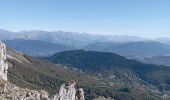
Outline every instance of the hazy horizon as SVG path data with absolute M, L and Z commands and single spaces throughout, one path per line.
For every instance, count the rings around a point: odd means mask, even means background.
M 89 0 L 82 1 L 78 0 L 71 0 L 73 1 L 65 0 L 47 0 L 49 1 L 41 0 L 28 0 L 30 1 L 24 0 L 0 0 L 0 14 L 1 12 L 0 21 L 0 28 L 5 30 L 17 32 L 26 30 L 27 31 L 35 30 L 54 31 L 63 31 L 83 33 L 97 34 L 106 35 L 117 35 L 122 36 L 126 35 L 131 36 L 135 36 L 152 39 L 164 37 L 170 37 L 170 0 L 138 0 L 139 1 L 133 0 L 122 0 L 118 1 L 108 0 L 107 1 Z
M 126 35 L 116 34 L 98 34 L 83 32 L 69 31 L 60 30 L 56 30 L 52 31 L 48 30 L 42 30 L 44 29 L 40 30 L 27 30 L 13 31 L 5 29 L 0 28 L 0 30 L 4 31 L 8 31 L 14 33 L 19 33 L 26 32 L 37 31 L 52 32 L 68 32 L 69 34 L 69 32 L 77 34 L 83 34 L 96 35 L 107 36 L 111 36 L 126 37 L 132 37 L 136 38 L 134 37 L 143 39 L 147 40 L 151 40 L 162 39 L 170 39 L 170 37 L 147 37 L 132 35 L 128 35 L 124 34 Z

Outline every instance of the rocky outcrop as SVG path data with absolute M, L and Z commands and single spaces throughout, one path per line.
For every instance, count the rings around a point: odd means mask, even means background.
M 7 72 L 8 68 L 7 59 L 6 49 L 6 45 L 4 43 L 0 42 L 0 79 L 7 80 Z
M 66 84 L 63 84 L 60 89 L 59 92 L 59 94 L 57 94 L 51 97 L 49 97 L 49 93 L 43 90 L 37 91 L 38 90 L 33 90 L 21 88 L 15 85 L 3 80 L 0 80 L 0 100 L 85 100 L 84 97 L 84 92 L 82 88 L 81 88 L 76 91 L 75 87 L 73 86 L 75 86 L 75 82 L 73 80 Z
M 82 88 L 81 88 L 76 91 L 75 87 L 75 83 L 76 84 L 74 80 L 71 80 L 69 83 L 65 84 L 64 84 L 60 87 L 59 94 L 59 100 L 85 100 L 84 97 L 84 92 Z
M 32 90 L 28 89 L 24 89 L 17 86 L 6 81 L 2 80 L 0 80 L 0 90 L 1 88 L 0 96 L 0 100 L 54 100 L 47 97 L 49 96 L 47 92 L 42 90 L 40 91 Z

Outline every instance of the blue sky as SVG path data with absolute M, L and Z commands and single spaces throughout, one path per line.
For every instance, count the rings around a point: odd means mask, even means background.
M 117 35 L 133 35 L 150 38 L 165 37 L 170 37 L 170 0 L 0 0 L 0 28 L 12 31 L 33 30 L 38 30 L 57 31 L 59 30 L 77 32 L 85 32 L 95 34 L 106 34 Z

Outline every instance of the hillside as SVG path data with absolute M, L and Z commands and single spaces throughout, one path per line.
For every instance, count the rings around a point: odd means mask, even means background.
M 53 43 L 37 40 L 31 40 L 19 39 L 15 39 L 13 40 L 4 40 L 3 42 L 9 47 L 14 49 L 27 55 L 34 56 L 49 56 L 54 54 L 58 52 L 70 50 L 76 49 L 75 48 L 67 46 L 63 44 L 59 43 Z
M 38 90 L 42 89 L 47 91 L 52 94 L 58 92 L 59 88 L 61 85 L 61 84 L 73 79 L 73 80 L 78 81 L 79 81 L 78 86 L 78 87 L 82 87 L 86 90 L 84 91 L 89 91 L 91 92 L 87 92 L 86 96 L 90 98 L 94 96 L 89 93 L 96 90 L 94 89 L 102 85 L 103 86 L 105 86 L 104 83 L 99 81 L 95 78 L 94 78 L 82 73 L 63 68 L 63 66 L 61 65 L 55 65 L 37 60 L 8 49 L 8 59 L 10 67 L 8 72 L 9 80 L 10 82 L 15 84 L 18 86 L 26 88 L 34 89 L 38 89 Z M 82 80 L 85 79 L 87 80 Z
M 1 88 L 0 96 L 0 100 L 58 100 L 57 94 L 55 95 L 51 98 L 49 98 L 49 93 L 43 90 L 38 90 L 40 91 L 28 89 L 26 88 L 22 88 L 15 85 L 7 81 L 1 80 L 0 78 L 0 90 Z
M 86 72 L 96 74 L 103 74 L 107 76 L 113 75 L 117 75 L 115 76 L 121 78 L 128 80 L 126 79 L 132 80 L 133 78 L 127 78 L 127 75 L 131 73 L 133 76 L 133 73 L 136 77 L 141 79 L 145 81 L 158 86 L 162 84 L 168 84 L 169 86 L 170 74 L 169 75 L 170 68 L 165 66 L 160 66 L 156 65 L 146 64 L 133 60 L 127 59 L 124 57 L 120 56 L 116 54 L 104 52 L 89 51 L 79 50 L 74 50 L 72 51 L 68 51 L 57 53 L 54 55 L 48 58 L 45 58 L 49 61 L 53 63 L 59 64 L 63 64 L 70 67 L 80 69 Z

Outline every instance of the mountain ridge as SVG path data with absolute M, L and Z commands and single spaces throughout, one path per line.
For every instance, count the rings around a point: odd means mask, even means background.
M 12 32 L 6 31 L 6 34 L 4 34 L 0 32 L 0 36 L 1 35 L 5 37 L 0 37 L 1 40 L 18 39 L 22 39 L 37 40 L 41 40 L 54 43 L 64 43 L 66 45 L 75 47 L 80 48 L 81 48 L 89 44 L 96 42 L 122 42 L 133 41 L 137 41 L 146 40 L 144 39 L 139 37 L 133 36 L 121 36 L 103 35 L 96 34 L 82 33 L 72 32 L 56 31 L 51 32 L 45 31 L 30 31 Z
M 144 56 L 142 57 L 158 56 L 169 55 L 170 53 L 170 47 L 169 45 L 158 42 L 152 41 L 141 41 L 137 42 L 121 43 L 111 43 L 113 42 L 106 43 L 108 42 L 95 43 L 91 44 L 84 48 L 87 48 L 87 50 L 98 51 L 106 52 L 110 52 L 114 53 L 127 57 L 136 56 L 140 57 Z
M 55 53 L 63 51 L 72 50 L 76 48 L 73 47 L 67 46 L 63 44 L 59 43 L 52 43 L 44 41 L 36 40 L 30 40 L 20 39 L 16 39 L 14 40 L 3 40 L 4 43 L 9 47 L 25 54 L 31 56 L 49 56 L 54 54 Z

